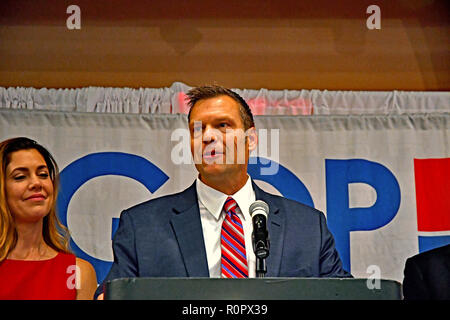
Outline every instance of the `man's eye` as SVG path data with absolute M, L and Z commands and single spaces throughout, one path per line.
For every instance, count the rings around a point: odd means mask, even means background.
M 224 128 L 228 127 L 228 123 L 223 122 L 222 124 L 221 122 L 219 126 L 222 128 Z

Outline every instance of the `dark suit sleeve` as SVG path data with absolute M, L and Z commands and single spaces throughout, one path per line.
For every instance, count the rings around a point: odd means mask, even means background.
M 135 244 L 135 231 L 132 218 L 127 211 L 123 211 L 120 218 L 119 226 L 114 236 L 113 243 L 114 262 L 107 276 L 106 277 L 97 289 L 94 296 L 95 298 L 103 292 L 105 283 L 109 280 L 128 277 L 137 277 L 138 273 L 137 258 Z
M 406 262 L 404 271 L 403 290 L 403 295 L 405 300 L 418 300 L 431 299 L 430 294 L 425 284 L 423 274 L 417 264 L 412 258 L 408 258 Z
M 336 249 L 333 236 L 327 227 L 326 220 L 322 212 L 320 214 L 321 241 L 321 245 L 320 260 L 319 262 L 320 266 L 320 277 L 352 277 L 352 275 L 343 269 L 342 262 Z

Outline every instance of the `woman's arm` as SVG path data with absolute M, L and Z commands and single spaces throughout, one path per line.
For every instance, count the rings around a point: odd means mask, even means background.
M 78 283 L 81 285 L 77 288 L 77 292 L 76 299 L 79 300 L 89 300 L 93 299 L 94 293 L 97 288 L 97 281 L 95 269 L 93 267 L 88 261 L 78 258 L 76 258 L 77 271 L 78 269 L 80 273 L 76 275 L 80 277 Z

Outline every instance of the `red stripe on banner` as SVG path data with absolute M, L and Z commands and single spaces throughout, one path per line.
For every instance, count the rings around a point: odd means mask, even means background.
M 443 158 L 441 159 L 414 159 L 415 186 L 416 192 L 417 217 L 418 231 L 430 232 L 437 231 L 446 231 L 450 230 L 450 158 Z

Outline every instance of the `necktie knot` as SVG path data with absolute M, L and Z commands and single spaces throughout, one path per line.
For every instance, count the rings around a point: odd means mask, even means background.
M 237 212 L 235 210 L 237 206 L 237 202 L 231 197 L 228 197 L 225 202 L 224 207 L 224 211 L 225 209 L 226 213 L 233 213 Z

